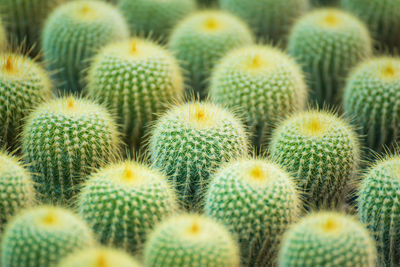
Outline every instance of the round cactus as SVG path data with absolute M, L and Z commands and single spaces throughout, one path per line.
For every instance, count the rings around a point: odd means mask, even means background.
M 266 266 L 275 261 L 282 235 L 289 225 L 295 221 L 300 210 L 300 203 L 299 196 L 294 183 L 289 175 L 277 165 L 261 159 L 243 159 L 226 164 L 212 176 L 210 186 L 206 196 L 205 212 L 208 216 L 221 222 L 233 231 L 239 239 L 244 266 Z
M 372 59 L 364 62 L 357 67 L 349 77 L 346 85 L 343 99 L 344 109 L 347 115 L 354 119 L 362 134 L 366 136 L 366 142 L 370 148 L 381 151 L 384 144 L 389 146 L 399 140 L 400 128 L 400 111 L 398 106 L 400 105 L 400 58 L 381 57 Z
M 79 92 L 84 86 L 83 79 L 85 76 L 84 70 L 88 68 L 90 60 L 99 49 L 112 42 L 127 39 L 129 35 L 128 27 L 122 16 L 117 9 L 107 3 L 99 1 L 91 1 L 72 1 L 61 6 L 54 10 L 46 21 L 43 31 L 42 38 L 42 46 L 44 58 L 48 69 L 54 72 L 54 78 L 60 85 L 57 87 L 67 92 Z
M 182 76 L 178 64 L 175 60 L 169 53 L 161 47 L 149 41 L 135 38 L 129 41 L 113 44 L 106 47 L 95 57 L 89 71 L 88 80 L 88 94 L 93 98 L 106 105 L 111 109 L 115 111 L 118 118 L 118 122 L 126 136 L 126 143 L 130 146 L 136 147 L 140 142 L 140 138 L 143 134 L 146 125 L 155 119 L 157 113 L 161 113 L 166 108 L 166 104 L 182 97 L 184 88 Z
M 38 191 L 43 195 L 43 201 L 66 203 L 78 190 L 78 184 L 94 169 L 112 159 L 118 150 L 119 140 L 115 123 L 107 111 L 101 107 L 86 100 L 69 97 L 54 100 L 40 106 L 34 111 L 29 116 L 22 135 L 22 149 L 31 170 L 35 175 Z
M 279 267 L 286 267 L 299 266 L 306 267 L 346 266 L 371 267 L 376 267 L 376 251 L 375 244 L 365 227 L 348 215 L 344 215 L 337 213 L 320 212 L 322 213 L 312 214 L 304 218 L 299 222 L 291 227 L 286 233 L 283 240 L 279 258 Z
M 248 151 L 247 138 L 243 125 L 229 112 L 213 104 L 207 103 L 188 103 L 173 108 L 161 117 L 156 123 L 153 129 L 149 144 L 150 161 L 158 168 L 164 171 L 173 181 L 182 198 L 186 208 L 191 209 L 198 209 L 208 181 L 211 172 L 224 162 L 246 155 Z
M 342 8 L 357 15 L 359 18 L 367 24 L 374 38 L 381 43 L 381 48 L 400 51 L 400 0 L 370 0 L 366 1 L 360 0 L 341 0 L 341 4 Z
M 81 219 L 69 211 L 61 208 L 44 206 L 28 210 L 17 216 L 7 225 L 2 240 L 2 251 L 1 260 L 2 266 L 13 267 L 37 266 L 44 267 L 51 267 L 56 265 L 60 259 L 78 250 L 94 245 L 95 242 L 91 231 Z
M 118 0 L 118 6 L 122 13 L 125 17 L 130 27 L 131 33 L 138 33 L 148 35 L 152 37 L 165 39 L 169 34 L 171 29 L 184 17 L 196 9 L 196 0 L 138 0 L 134 1 L 128 0 Z
M 69 256 L 61 260 L 57 267 L 138 267 L 140 266 L 130 255 L 123 251 L 118 250 L 109 248 L 90 248 L 88 249 L 84 249 Z
M 369 169 L 363 179 L 358 195 L 358 209 L 360 220 L 365 223 L 370 231 L 374 236 L 377 242 L 378 256 L 381 266 L 398 266 L 400 262 L 400 250 L 397 244 L 399 244 L 400 240 L 400 157 L 396 155 L 380 161 Z
M 241 20 L 230 14 L 220 11 L 201 11 L 189 16 L 178 24 L 172 32 L 169 41 L 169 49 L 174 52 L 177 58 L 182 62 L 182 66 L 187 72 L 187 79 L 194 92 L 203 96 L 206 85 L 205 80 L 207 80 L 215 64 L 231 49 L 246 45 L 253 43 L 253 37 L 248 27 Z
M 51 85 L 49 77 L 45 71 L 36 63 L 27 57 L 18 54 L 10 53 L 0 54 L 0 136 L 1 138 L 0 145 L 5 145 L 11 149 L 16 147 L 16 138 L 20 133 L 20 129 L 25 121 L 26 116 L 28 115 L 32 108 L 34 108 L 40 103 L 50 98 L 51 94 Z
M 177 210 L 177 205 L 175 193 L 168 183 L 167 178 L 158 172 L 138 163 L 132 162 L 124 162 L 106 167 L 90 177 L 83 188 L 78 200 L 78 210 L 81 215 L 100 237 L 101 243 L 122 247 L 129 251 L 136 252 L 144 242 L 147 235 L 152 229 L 154 225 Z
M 4 152 L 0 151 L 0 231 L 2 231 L 9 218 L 10 218 L 20 210 L 30 206 L 34 203 L 35 195 L 33 181 L 30 174 L 28 173 L 17 159 L 9 155 Z
M 263 136 L 267 136 L 270 131 L 271 126 L 278 120 L 286 116 L 295 111 L 301 110 L 305 107 L 307 99 L 307 91 L 305 82 L 303 78 L 301 70 L 294 61 L 279 50 L 268 46 L 247 46 L 231 52 L 225 57 L 221 61 L 216 67 L 211 77 L 209 95 L 213 101 L 224 105 L 229 108 L 240 109 L 245 115 L 247 123 L 249 126 L 255 139 L 254 144 L 258 146 L 266 142 Z
M 351 15 L 337 9 L 329 8 L 331 9 L 318 9 L 299 19 L 293 28 L 290 34 L 288 48 L 289 54 L 297 58 L 297 61 L 302 65 L 305 72 L 309 77 L 309 86 L 311 89 L 311 95 L 314 101 L 321 106 L 325 104 L 331 105 L 340 103 L 341 99 L 341 91 L 346 77 L 350 69 L 361 60 L 372 54 L 372 42 L 368 31 L 364 24 Z
M 240 258 L 237 244 L 225 228 L 212 220 L 198 215 L 183 215 L 171 218 L 158 226 L 150 236 L 144 251 L 144 258 L 145 266 L 150 267 L 157 267 L 161 266 L 166 267 L 189 267 L 193 266 L 212 267 L 216 266 L 221 267 L 239 267 Z
M 33 48 L 34 55 L 40 51 L 40 45 L 37 43 L 40 38 L 40 33 L 45 20 L 47 17 L 56 6 L 64 2 L 66 0 L 21 0 L 17 1 L 13 0 L 0 0 L 0 12 L 5 23 L 8 34 L 13 43 L 22 44 L 28 48 L 28 49 Z
M 221 8 L 231 12 L 246 21 L 260 39 L 265 39 L 277 42 L 282 41 L 286 36 L 289 30 L 296 18 L 304 14 L 309 9 L 309 0 L 282 0 L 278 1 L 274 0 L 219 0 Z
M 277 162 L 283 165 L 291 172 L 295 175 L 298 184 L 306 193 L 307 206 L 318 208 L 328 208 L 339 207 L 342 203 L 346 194 L 353 188 L 357 172 L 360 159 L 360 148 L 358 139 L 352 128 L 344 121 L 332 114 L 326 112 L 310 111 L 305 113 L 295 114 L 286 120 L 274 131 L 270 146 L 271 157 Z

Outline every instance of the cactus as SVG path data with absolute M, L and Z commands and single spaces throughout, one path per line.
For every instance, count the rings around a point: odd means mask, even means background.
M 78 200 L 78 210 L 81 215 L 100 237 L 101 242 L 111 245 L 122 247 L 126 250 L 136 252 L 144 242 L 147 234 L 151 231 L 154 225 L 177 210 L 177 206 L 176 197 L 174 192 L 167 182 L 167 178 L 156 171 L 136 162 L 124 162 L 106 167 L 90 177 L 83 188 Z
M 88 80 L 88 94 L 93 98 L 105 104 L 116 112 L 121 129 L 125 133 L 126 139 L 126 143 L 131 147 L 137 147 L 143 134 L 145 126 L 156 118 L 155 114 L 164 111 L 166 104 L 176 99 L 180 99 L 183 94 L 184 87 L 183 80 L 178 64 L 168 51 L 149 41 L 135 38 L 129 41 L 113 44 L 106 47 L 95 57 L 89 71 Z
M 286 232 L 283 240 L 279 258 L 279 267 L 291 267 L 293 266 L 310 267 L 343 266 L 376 267 L 376 251 L 375 244 L 368 232 L 360 223 L 350 216 L 334 212 L 322 212 L 309 215 L 293 226 Z
M 223 163 L 236 158 L 246 155 L 248 151 L 247 138 L 244 128 L 240 121 L 234 117 L 231 113 L 211 103 L 203 103 L 193 102 L 174 107 L 165 114 L 156 122 L 149 140 L 149 148 L 150 160 L 154 166 L 164 171 L 173 181 L 175 186 L 180 194 L 186 208 L 191 209 L 198 209 L 207 186 L 210 173 Z
M 0 56 L 0 134 L 1 139 L 0 145 L 5 145 L 11 150 L 15 149 L 17 141 L 16 138 L 20 133 L 20 129 L 25 121 L 26 116 L 28 115 L 32 108 L 34 108 L 40 103 L 50 98 L 51 94 L 51 85 L 50 80 L 46 72 L 36 63 L 27 57 L 13 53 L 2 53 Z
M 189 16 L 180 22 L 174 29 L 171 34 L 169 41 L 169 49 L 174 52 L 177 58 L 182 61 L 182 66 L 187 72 L 188 85 L 193 89 L 195 93 L 204 96 L 204 91 L 207 85 L 205 81 L 207 80 L 215 64 L 230 50 L 244 45 L 253 44 L 253 36 L 248 27 L 241 20 L 230 14 L 220 11 L 201 11 Z
M 212 176 L 210 186 L 206 196 L 205 212 L 208 216 L 221 222 L 238 236 L 241 248 L 241 254 L 243 261 L 243 266 L 267 266 L 275 261 L 282 235 L 289 225 L 295 221 L 300 210 L 300 199 L 294 183 L 291 176 L 277 165 L 263 159 L 243 159 L 226 164 Z
M 2 253 L 1 258 L 2 266 L 13 267 L 37 266 L 44 267 L 52 267 L 56 265 L 60 259 L 78 250 L 94 245 L 95 242 L 91 231 L 81 219 L 69 211 L 58 207 L 43 206 L 24 211 L 13 219 L 6 227 L 2 241 Z
M 149 237 L 144 250 L 144 258 L 145 266 L 150 267 L 157 267 L 161 266 L 166 267 L 189 267 L 194 266 L 211 267 L 215 266 L 222 267 L 239 267 L 239 255 L 238 246 L 229 233 L 223 226 L 210 219 L 197 215 L 181 215 L 169 219 L 160 224 Z
M 295 111 L 301 110 L 305 107 L 307 99 L 307 91 L 304 79 L 301 70 L 294 61 L 279 50 L 268 46 L 254 46 L 254 45 L 237 49 L 231 52 L 225 57 L 221 61 L 216 67 L 211 77 L 209 94 L 211 99 L 215 102 L 222 104 L 230 108 L 236 108 L 241 110 L 245 114 L 247 123 L 254 137 L 254 143 L 257 147 L 265 143 L 266 137 L 270 132 L 271 126 L 284 117 Z
M 94 169 L 111 160 L 118 150 L 119 137 L 113 119 L 105 109 L 86 100 L 69 97 L 54 100 L 40 106 L 29 115 L 22 136 L 22 150 L 28 163 L 36 181 L 38 190 L 42 195 L 42 201 L 65 204 L 69 202 L 70 198 L 77 193 L 79 183 Z
M 289 54 L 297 58 L 298 63 L 303 66 L 303 70 L 310 78 L 309 83 L 312 99 L 321 106 L 325 104 L 333 105 L 341 102 L 341 91 L 344 84 L 344 80 L 350 69 L 354 67 L 358 62 L 372 54 L 372 42 L 368 31 L 364 24 L 352 15 L 337 9 L 331 8 L 326 9 L 318 9 L 299 19 L 291 31 L 289 39 L 288 48 Z
M 86 75 L 84 70 L 88 68 L 90 60 L 100 48 L 112 42 L 127 39 L 129 35 L 128 27 L 122 16 L 117 9 L 107 3 L 99 1 L 72 1 L 61 6 L 54 10 L 46 21 L 43 31 L 42 38 L 42 46 L 44 58 L 48 69 L 54 72 L 54 79 L 59 83 L 59 87 L 62 91 L 71 92 L 79 92 L 84 87 L 83 78 Z
M 27 48 L 32 50 L 32 56 L 38 53 L 40 49 L 40 45 L 38 42 L 44 22 L 48 16 L 57 6 L 66 0 L 18 0 L 20 1 L 12 0 L 0 0 L 0 11 L 8 34 L 13 43 L 18 45 L 22 44 Z
M 219 0 L 221 8 L 231 12 L 246 21 L 260 39 L 266 39 L 278 43 L 284 40 L 295 19 L 307 12 L 310 5 L 308 0 L 282 0 L 278 1 L 274 0 Z
M 126 252 L 110 248 L 89 248 L 73 254 L 61 260 L 57 267 L 139 267 L 140 265 L 128 254 Z
M 361 222 L 365 223 L 371 233 L 375 238 L 377 242 L 378 254 L 379 261 L 381 266 L 399 266 L 400 262 L 400 250 L 397 244 L 400 242 L 400 192 L 400 156 L 396 155 L 379 161 L 369 169 L 363 178 L 358 194 L 358 211 Z
M 119 0 L 118 3 L 119 8 L 129 24 L 131 32 L 134 33 L 134 32 L 147 35 L 151 35 L 151 37 L 156 39 L 158 38 L 167 39 L 171 29 L 184 17 L 196 9 L 196 0 L 138 0 L 134 1 L 128 0 Z
M 34 203 L 35 197 L 33 181 L 30 174 L 26 171 L 20 162 L 14 157 L 0 150 L 0 233 L 9 219 L 20 210 L 30 206 Z
M 342 204 L 347 193 L 353 188 L 360 160 L 360 147 L 357 136 L 350 125 L 345 121 L 328 112 L 311 111 L 303 113 L 295 114 L 286 120 L 274 131 L 270 146 L 270 152 L 273 160 L 285 166 L 287 170 L 293 173 L 301 189 L 305 191 L 306 206 L 314 208 L 338 208 Z
M 390 146 L 399 140 L 400 118 L 400 111 L 398 107 L 400 104 L 400 58 L 378 57 L 361 63 L 352 73 L 348 79 L 345 89 L 343 100 L 343 104 L 346 114 L 353 118 L 359 127 L 362 134 L 366 136 L 365 140 L 369 147 L 377 151 L 382 151 L 384 145 Z
M 375 40 L 380 41 L 381 48 L 388 49 L 399 52 L 400 48 L 400 0 L 368 0 L 367 2 L 362 0 L 341 0 L 341 5 L 343 9 L 353 13 L 368 25 L 370 31 Z

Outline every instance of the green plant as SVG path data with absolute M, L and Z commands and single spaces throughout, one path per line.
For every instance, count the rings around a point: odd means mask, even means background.
M 159 225 L 150 236 L 144 251 L 144 258 L 145 266 L 150 267 L 188 267 L 195 266 L 210 267 L 214 266 L 223 267 L 239 267 L 239 253 L 237 245 L 227 230 L 222 226 L 210 219 L 197 215 L 182 215 L 170 218 Z
M 107 105 L 109 109 L 115 111 L 121 130 L 125 135 L 126 143 L 131 147 L 137 147 L 144 132 L 145 127 L 156 118 L 156 114 L 159 114 L 165 110 L 168 103 L 178 99 L 182 98 L 184 90 L 183 78 L 177 62 L 169 53 L 161 47 L 149 41 L 141 39 L 135 38 L 128 41 L 116 43 L 105 47 L 94 59 L 89 71 L 88 80 L 88 94 L 94 99 Z
M 350 216 L 333 212 L 320 212 L 322 213 L 311 214 L 292 226 L 285 234 L 280 252 L 279 263 L 279 267 L 314 267 L 337 266 L 355 266 L 372 267 L 376 266 L 376 251 L 375 244 L 368 232 L 360 223 Z
M 154 166 L 165 172 L 171 179 L 180 194 L 186 208 L 191 209 L 198 209 L 203 195 L 209 179 L 210 173 L 223 163 L 236 158 L 244 156 L 248 153 L 247 136 L 243 126 L 240 121 L 236 118 L 228 111 L 210 103 L 193 102 L 177 106 L 171 109 L 158 120 L 155 124 L 150 137 L 149 148 L 150 160 Z
M 113 159 L 118 150 L 119 138 L 114 120 L 105 109 L 87 100 L 68 97 L 53 100 L 36 108 L 29 116 L 22 135 L 22 150 L 37 183 L 37 189 L 42 195 L 42 201 L 50 202 L 65 203 L 69 202 L 70 198 L 77 193 L 79 184 L 91 172 L 96 168 Z
M 281 238 L 287 227 L 295 221 L 300 211 L 300 199 L 292 177 L 277 165 L 263 159 L 244 159 L 233 161 L 220 168 L 211 178 L 211 182 L 206 196 L 205 207 L 205 213 L 210 217 L 224 224 L 238 237 L 241 249 L 241 255 L 244 266 L 268 266 L 275 262 Z
M 344 84 L 344 80 L 350 70 L 361 60 L 372 54 L 372 42 L 368 31 L 362 22 L 352 15 L 337 9 L 329 8 L 327 9 L 318 9 L 300 18 L 292 29 L 289 38 L 288 48 L 289 54 L 296 58 L 298 62 L 303 68 L 304 72 L 308 75 L 312 98 L 318 105 L 322 106 L 325 104 L 333 105 L 341 102 L 341 91 Z
M 52 12 L 45 24 L 42 35 L 42 47 L 44 59 L 48 69 L 54 72 L 54 79 L 59 83 L 58 88 L 63 91 L 70 92 L 79 92 L 84 87 L 83 78 L 86 75 L 84 70 L 88 68 L 90 60 L 100 48 L 112 42 L 123 40 L 128 38 L 129 34 L 128 27 L 122 16 L 116 8 L 109 4 L 101 1 L 88 1 L 72 1 L 62 5 Z
M 390 146 L 399 140 L 400 118 L 400 111 L 398 107 L 400 103 L 400 58 L 384 57 L 379 57 L 364 62 L 357 66 L 349 77 L 344 91 L 343 104 L 344 110 L 349 117 L 353 119 L 362 134 L 366 137 L 365 140 L 368 147 L 380 152 L 384 145 Z
M 207 10 L 194 13 L 183 20 L 175 27 L 171 34 L 168 44 L 169 48 L 182 63 L 182 67 L 187 71 L 188 86 L 203 97 L 205 93 L 206 81 L 211 73 L 212 69 L 215 65 L 229 50 L 253 43 L 253 37 L 249 28 L 238 18 L 228 13 L 221 11 L 211 11 Z
M 78 250 L 94 245 L 95 242 L 91 231 L 80 218 L 66 209 L 55 207 L 46 206 L 42 207 L 38 207 L 24 211 L 13 219 L 6 227 L 2 240 L 2 251 L 1 260 L 2 266 L 13 267 L 37 266 L 44 267 L 51 267 L 56 265 L 60 259 Z
M 286 167 L 286 169 L 294 174 L 298 185 L 305 192 L 306 206 L 317 208 L 335 208 L 340 206 L 343 202 L 347 193 L 353 188 L 360 160 L 360 147 L 357 136 L 350 125 L 340 118 L 331 113 L 319 111 L 310 111 L 292 115 L 287 119 L 274 131 L 270 146 L 270 151 L 272 159 L 277 162 Z
M 209 95 L 212 100 L 229 108 L 237 109 L 244 113 L 244 116 L 254 138 L 253 143 L 258 146 L 266 143 L 266 137 L 271 131 L 272 126 L 279 120 L 287 116 L 293 112 L 301 110 L 305 107 L 307 99 L 307 88 L 300 67 L 290 58 L 278 49 L 268 46 L 252 45 L 237 49 L 229 53 L 221 60 L 214 70 L 211 77 Z

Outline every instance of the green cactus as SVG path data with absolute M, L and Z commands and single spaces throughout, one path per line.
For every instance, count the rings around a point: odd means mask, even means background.
M 279 50 L 268 46 L 253 45 L 234 50 L 224 57 L 216 67 L 211 77 L 209 94 L 211 99 L 215 102 L 225 105 L 229 108 L 240 109 L 245 115 L 247 123 L 254 137 L 253 143 L 257 146 L 264 144 L 272 126 L 279 120 L 293 112 L 301 110 L 305 107 L 307 99 L 307 88 L 301 70 L 294 61 Z
M 182 75 L 177 62 L 169 53 L 161 47 L 149 41 L 135 38 L 128 41 L 114 44 L 105 47 L 94 59 L 89 71 L 88 80 L 88 95 L 106 105 L 116 113 L 121 130 L 125 135 L 125 142 L 131 147 L 137 147 L 144 132 L 145 127 L 156 118 L 156 114 L 158 114 L 165 110 L 167 104 L 183 96 L 184 88 Z
M 54 10 L 46 21 L 43 31 L 42 38 L 42 46 L 44 58 L 48 69 L 54 72 L 54 78 L 59 84 L 58 88 L 63 91 L 70 92 L 80 92 L 84 85 L 85 69 L 89 68 L 89 61 L 100 48 L 112 42 L 123 40 L 128 38 L 129 34 L 128 27 L 119 11 L 110 4 L 99 1 L 91 1 L 72 1 L 60 6 Z
M 247 136 L 244 128 L 240 121 L 233 116 L 230 112 L 215 105 L 210 103 L 203 103 L 195 102 L 181 105 L 173 108 L 161 117 L 156 123 L 152 131 L 149 142 L 149 148 L 150 160 L 155 167 L 159 168 L 169 176 L 180 194 L 186 208 L 191 209 L 198 209 L 205 191 L 208 181 L 211 172 L 215 170 L 221 164 L 230 160 L 244 156 L 248 153 Z
M 32 55 L 36 55 L 40 50 L 40 44 L 38 43 L 43 25 L 48 16 L 57 6 L 66 1 L 64 0 L 0 0 L 0 11 L 8 34 L 13 43 L 19 45 L 23 44 L 23 46 L 29 49 L 32 49 Z
M 169 219 L 161 223 L 150 236 L 144 250 L 144 258 L 145 266 L 150 267 L 190 267 L 194 266 L 209 267 L 239 267 L 240 260 L 238 246 L 229 233 L 223 226 L 210 219 L 197 215 L 181 215 Z
M 13 53 L 4 53 L 0 55 L 0 136 L 1 138 L 0 145 L 6 145 L 11 151 L 17 147 L 16 136 L 20 135 L 20 129 L 24 123 L 26 117 L 30 112 L 34 108 L 40 103 L 50 98 L 51 94 L 51 83 L 48 74 L 36 63 L 27 57 Z
M 368 25 L 370 31 L 375 40 L 379 41 L 382 48 L 394 51 L 400 52 L 400 0 L 367 0 L 369 1 L 361 0 L 341 0 L 341 5 L 343 9 L 353 13 Z
M 157 39 L 161 38 L 166 40 L 172 28 L 184 17 L 196 9 L 196 0 L 138 0 L 134 1 L 130 0 L 118 0 L 118 6 L 128 23 L 132 33 L 137 33 L 149 35 L 153 38 Z
M 369 230 L 374 236 L 377 242 L 378 254 L 379 261 L 381 266 L 399 266 L 400 262 L 400 250 L 398 246 L 400 239 L 400 161 L 400 155 L 395 155 L 379 161 L 369 169 L 363 178 L 358 195 L 358 212 L 361 221 L 366 224 Z
M 0 150 L 0 233 L 9 219 L 20 210 L 30 206 L 35 202 L 35 195 L 33 181 L 31 176 L 17 159 Z
M 343 202 L 347 193 L 353 188 L 360 160 L 360 148 L 357 136 L 350 125 L 343 120 L 328 112 L 311 111 L 303 113 L 295 114 L 286 120 L 274 131 L 270 146 L 270 151 L 272 159 L 277 162 L 286 167 L 286 169 L 294 174 L 300 188 L 305 191 L 306 206 L 317 208 L 335 208 L 340 206 Z
M 228 13 L 221 11 L 201 11 L 189 16 L 180 22 L 174 29 L 171 34 L 168 45 L 170 49 L 182 63 L 182 67 L 187 71 L 188 84 L 195 93 L 204 96 L 204 91 L 207 85 L 206 81 L 211 73 L 212 69 L 215 65 L 229 50 L 253 43 L 253 36 L 248 27 L 238 18 Z
M 126 252 L 110 248 L 91 248 L 85 249 L 70 255 L 59 262 L 58 267 L 140 267 L 139 263 L 138 263 L 128 254 Z
M 123 248 L 128 251 L 137 252 L 141 247 L 144 242 L 147 235 L 157 223 L 176 211 L 177 205 L 175 193 L 168 183 L 167 178 L 156 171 L 136 162 L 124 162 L 108 166 L 94 174 L 90 177 L 83 188 L 78 200 L 78 210 L 81 215 L 100 237 L 101 242 Z
M 68 203 L 71 197 L 77 193 L 79 183 L 94 169 L 112 159 L 117 152 L 119 143 L 119 137 L 113 119 L 105 109 L 87 100 L 69 97 L 54 100 L 40 106 L 30 114 L 22 135 L 22 150 L 31 170 L 35 175 L 38 190 L 42 195 L 43 201 L 63 204 Z
M 14 218 L 7 226 L 4 233 L 2 241 L 2 246 L 1 265 L 5 267 L 24 267 L 29 266 L 52 267 L 56 265 L 60 259 L 78 250 L 94 245 L 95 243 L 92 232 L 81 219 L 69 211 L 65 209 L 57 207 L 44 206 L 27 210 Z
M 390 146 L 399 140 L 400 128 L 400 111 L 398 107 L 400 103 L 400 58 L 382 57 L 378 57 L 361 63 L 352 73 L 348 79 L 345 89 L 343 100 L 343 104 L 346 114 L 353 118 L 363 135 L 365 135 L 366 143 L 369 147 L 381 153 L 384 145 Z
M 304 218 L 299 223 L 295 224 L 286 232 L 283 240 L 279 258 L 279 267 L 320 267 L 333 266 L 376 267 L 376 251 L 375 244 L 368 232 L 360 223 L 350 216 L 334 212 L 322 212 L 320 213 L 312 214 Z
M 282 235 L 289 225 L 295 221 L 300 211 L 300 198 L 291 176 L 277 165 L 263 159 L 243 159 L 231 162 L 220 169 L 211 177 L 211 181 L 206 197 L 205 212 L 208 216 L 221 222 L 236 234 L 240 242 L 243 266 L 269 266 L 275 261 Z
M 274 0 L 219 0 L 222 9 L 231 12 L 246 21 L 256 34 L 261 40 L 269 40 L 278 43 L 284 40 L 290 28 L 298 16 L 299 17 L 308 11 L 310 5 L 308 0 L 282 0 L 278 1 Z
M 372 54 L 372 42 L 368 31 L 364 24 L 352 15 L 337 9 L 331 8 L 326 9 L 318 9 L 300 18 L 292 29 L 289 37 L 288 50 L 290 55 L 294 56 L 302 67 L 304 71 L 309 77 L 309 87 L 311 88 L 312 98 L 318 105 L 322 106 L 326 104 L 331 105 L 340 103 L 341 99 L 341 91 L 346 77 L 350 69 L 361 60 Z

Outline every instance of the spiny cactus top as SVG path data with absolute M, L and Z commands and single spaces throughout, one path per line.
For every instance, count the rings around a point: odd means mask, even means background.
M 27 210 L 14 218 L 6 227 L 2 240 L 2 246 L 1 265 L 9 267 L 24 267 L 28 266 L 53 267 L 64 257 L 78 250 L 92 246 L 95 242 L 91 231 L 87 225 L 78 217 L 66 209 L 55 207 L 44 206 Z
M 171 34 L 169 44 L 169 48 L 174 52 L 176 56 L 182 63 L 182 65 L 187 72 L 189 85 L 194 91 L 203 95 L 206 85 L 205 81 L 209 76 L 215 64 L 230 50 L 245 45 L 253 44 L 253 37 L 249 28 L 241 20 L 230 14 L 220 11 L 202 11 L 197 12 L 181 21 L 175 28 Z
M 365 135 L 366 142 L 370 148 L 381 151 L 384 145 L 389 146 L 400 139 L 400 111 L 399 107 L 400 103 L 400 58 L 384 57 L 380 57 L 366 61 L 358 66 L 349 77 L 345 89 L 343 102 L 345 111 L 357 124 L 360 128 L 361 132 Z
M 244 266 L 266 266 L 275 261 L 281 237 L 288 226 L 296 220 L 301 207 L 299 196 L 292 177 L 277 165 L 263 159 L 243 159 L 228 163 L 218 170 L 211 178 L 211 182 L 206 197 L 205 211 L 207 215 L 223 223 L 236 234 L 239 239 L 241 250 L 241 254 Z
M 360 146 L 356 135 L 350 125 L 343 120 L 328 112 L 310 111 L 293 115 L 285 121 L 274 131 L 270 146 L 271 157 L 276 161 L 283 165 L 296 176 L 298 185 L 306 192 L 307 206 L 318 208 L 327 208 L 339 206 L 343 202 L 345 194 L 352 188 L 355 176 L 358 169 L 360 157 Z
M 104 243 L 124 248 L 129 251 L 135 252 L 140 249 L 150 231 L 151 231 L 155 224 L 172 214 L 178 209 L 176 199 L 175 193 L 168 183 L 166 176 L 139 163 L 126 161 L 108 166 L 94 174 L 90 177 L 83 188 L 78 200 L 78 210 L 81 215 L 100 237 L 100 240 Z
M 30 112 L 34 108 L 41 102 L 50 98 L 51 94 L 51 83 L 48 75 L 39 65 L 27 57 L 19 54 L 11 53 L 4 53 L 0 55 L 0 141 L 0 145 L 5 145 L 14 148 L 16 147 L 16 138 L 20 133 L 21 129 L 26 117 Z
M 17 159 L 0 150 L 0 231 L 2 231 L 9 218 L 19 211 L 19 210 L 32 205 L 35 199 L 35 195 L 33 181 L 31 176 Z
M 38 190 L 43 196 L 43 200 L 54 202 L 65 203 L 78 191 L 77 185 L 94 169 L 112 159 L 117 151 L 119 139 L 114 120 L 104 108 L 87 100 L 68 97 L 53 100 L 40 106 L 29 115 L 22 137 L 22 149 L 31 170 L 35 175 Z
M 279 267 L 315 267 L 338 266 L 367 267 L 372 267 L 376 266 L 376 251 L 375 244 L 368 232 L 362 225 L 353 218 L 349 216 L 336 213 L 323 212 L 321 213 L 311 214 L 292 226 L 285 234 L 280 252 L 279 263 Z
M 157 267 L 161 266 L 166 267 L 190 267 L 194 266 L 209 267 L 239 267 L 239 253 L 237 245 L 227 230 L 222 226 L 210 219 L 197 215 L 182 215 L 177 217 L 173 217 L 160 224 L 150 236 L 144 251 L 144 258 L 145 266 L 150 267 Z
M 272 0 L 219 0 L 221 8 L 231 12 L 240 17 L 249 24 L 249 25 L 261 40 L 265 39 L 277 42 L 281 41 L 284 39 L 295 19 L 305 13 L 309 7 L 309 0 L 278 0 L 280 1 Z
M 54 79 L 58 82 L 57 87 L 69 92 L 79 92 L 84 85 L 83 81 L 84 71 L 89 65 L 89 59 L 102 47 L 109 43 L 129 38 L 129 33 L 128 28 L 122 16 L 117 9 L 110 5 L 101 1 L 72 1 L 60 6 L 50 15 L 45 24 L 42 36 L 42 48 L 45 61 L 48 69 L 55 72 Z
M 254 143 L 259 146 L 266 141 L 262 136 L 267 136 L 270 131 L 271 126 L 278 120 L 290 114 L 291 112 L 300 110 L 305 107 L 307 99 L 307 91 L 305 83 L 300 67 L 290 58 L 278 49 L 267 46 L 256 46 L 252 45 L 237 49 L 229 53 L 221 61 L 214 70 L 211 78 L 209 94 L 212 100 L 228 107 L 238 109 L 243 112 L 255 138 Z
M 57 267 L 139 267 L 140 265 L 128 254 L 126 252 L 110 248 L 104 248 L 92 248 L 84 249 L 69 256 L 61 260 Z
M 182 75 L 177 62 L 170 54 L 170 53 L 158 45 L 148 40 L 134 38 L 128 41 L 112 44 L 106 47 L 95 57 L 90 69 L 88 79 L 88 94 L 93 98 L 106 105 L 116 113 L 120 125 L 126 136 L 125 140 L 128 145 L 136 147 L 141 142 L 140 138 L 143 134 L 145 126 L 150 122 L 156 118 L 156 114 L 162 113 L 169 102 L 180 99 L 183 95 L 184 88 Z
M 400 155 L 395 155 L 383 160 L 381 160 L 369 169 L 363 179 L 358 195 L 358 210 L 361 221 L 366 224 L 371 233 L 376 238 L 379 255 L 379 261 L 382 266 L 390 266 L 394 267 L 399 265 L 400 261 L 400 249 L 398 245 L 400 241 Z
M 206 187 L 210 173 L 214 170 L 221 164 L 230 160 L 244 156 L 248 153 L 247 137 L 243 126 L 240 121 L 236 118 L 228 111 L 210 103 L 201 103 L 195 102 L 181 105 L 173 108 L 161 117 L 156 123 L 152 131 L 149 147 L 150 159 L 154 166 L 161 169 L 170 176 L 188 208 L 197 208 Z
M 390 50 L 399 52 L 400 46 L 400 0 L 368 0 L 367 2 L 362 0 L 341 0 L 341 4 L 342 8 L 356 15 L 367 24 L 374 38 L 381 44 L 381 48 L 385 49 L 389 48 Z
M 118 0 L 118 6 L 122 13 L 126 19 L 132 33 L 136 33 L 148 35 L 155 38 L 161 38 L 165 39 L 169 34 L 172 27 L 184 17 L 196 9 L 196 0 L 134 0 L 136 1 L 128 0 Z
M 290 55 L 296 57 L 298 62 L 302 65 L 303 69 L 309 77 L 309 84 L 313 98 L 319 105 L 328 104 L 335 104 L 341 101 L 341 90 L 345 79 L 350 69 L 362 59 L 372 54 L 372 42 L 368 31 L 364 24 L 352 15 L 337 9 L 329 8 L 327 9 L 318 9 L 310 13 L 299 19 L 291 31 L 289 39 L 288 50 Z

